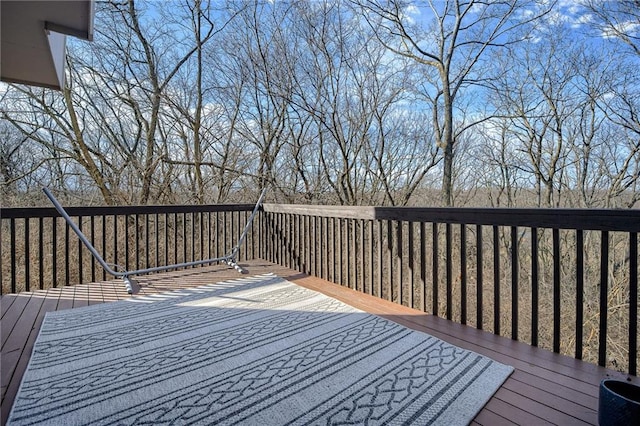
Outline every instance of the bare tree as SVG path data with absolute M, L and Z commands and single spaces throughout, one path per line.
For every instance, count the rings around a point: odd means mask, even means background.
M 640 33 L 638 29 L 640 25 L 640 2 L 637 0 L 623 0 L 607 1 L 587 0 L 583 4 L 590 13 L 591 25 L 600 32 L 600 36 L 608 38 L 615 38 L 621 41 L 636 55 L 640 56 Z
M 414 193 L 423 183 L 426 174 L 436 166 L 435 149 L 429 149 L 430 129 L 423 127 L 424 121 L 413 105 L 411 93 L 408 89 L 412 62 L 392 59 L 372 32 L 346 2 L 314 2 L 313 7 L 294 5 L 291 12 L 291 38 L 296 40 L 297 52 L 287 57 L 292 59 L 289 66 L 294 77 L 293 104 L 311 118 L 304 123 L 314 133 L 311 145 L 317 148 L 309 151 L 316 176 L 323 179 L 341 204 L 381 203 L 406 205 Z
M 432 106 L 432 125 L 434 129 L 436 144 L 443 150 L 442 201 L 447 206 L 453 205 L 453 179 L 454 145 L 461 129 L 455 127 L 456 101 L 461 92 L 468 87 L 482 82 L 483 77 L 476 72 L 481 65 L 482 60 L 489 51 L 521 41 L 524 37 L 517 31 L 549 11 L 548 7 L 540 9 L 531 4 L 514 1 L 484 2 L 451 0 L 447 1 L 431 0 L 417 11 L 412 3 L 402 0 L 353 0 L 361 7 L 365 17 L 384 45 L 394 53 L 411 59 L 426 67 L 423 94 Z M 415 11 L 420 13 L 419 17 L 411 15 Z

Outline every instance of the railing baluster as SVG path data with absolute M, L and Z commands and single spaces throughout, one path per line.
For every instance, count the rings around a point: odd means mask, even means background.
M 518 309 L 519 289 L 519 285 L 518 281 L 519 273 L 518 248 L 518 235 L 516 226 L 511 226 L 511 287 L 512 299 L 511 304 L 512 328 L 511 332 L 513 340 L 518 340 Z
M 57 217 L 52 217 L 52 251 L 52 280 L 53 288 L 57 288 L 57 258 L 58 254 L 57 233 Z
M 295 215 L 291 214 L 287 215 L 288 225 L 288 234 L 287 238 L 288 244 L 288 250 L 289 252 L 287 257 L 290 268 L 295 268 L 295 256 L 294 237 L 295 233 L 294 232 L 294 223 Z
M 238 240 L 242 232 L 242 216 L 240 211 L 235 211 L 237 217 L 235 223 L 235 234 L 231 245 L 234 246 Z M 237 261 L 242 261 L 246 260 L 246 245 L 249 243 L 247 234 L 244 241 L 243 246 L 240 246 L 237 255 Z
M 329 237 L 330 233 L 329 226 L 329 222 L 330 218 L 325 217 L 323 221 L 324 233 L 324 245 L 326 249 L 325 257 L 324 274 L 325 279 L 329 279 L 330 274 L 329 267 L 330 263 L 329 258 L 329 254 L 328 254 L 330 246 L 330 242 Z
M 105 261 L 107 258 L 107 239 L 106 235 L 107 223 L 107 217 L 106 215 L 102 215 L 102 252 L 105 257 Z M 106 271 L 104 268 L 100 268 L 102 269 L 102 281 L 106 280 Z
M 467 321 L 467 259 L 466 236 L 466 224 L 460 224 L 460 267 L 461 279 L 460 283 L 461 287 L 461 324 L 466 325 Z
M 215 217 L 215 257 L 220 257 L 220 244 L 221 240 L 220 223 L 220 212 L 216 212 Z M 268 227 L 267 223 L 268 217 L 265 215 L 263 225 L 263 232 L 261 233 L 263 245 L 264 246 L 263 253 L 263 257 L 265 258 L 269 255 L 267 254 L 268 242 L 267 238 L 268 232 Z
M 164 230 L 163 235 L 164 233 L 164 263 L 168 264 L 169 262 L 169 217 L 168 213 L 164 213 L 164 218 L 163 224 Z
M 30 237 L 29 239 L 30 233 L 30 222 L 29 218 L 24 218 L 24 238 L 25 268 L 25 276 L 24 280 L 25 284 L 25 290 L 30 292 Z
M 64 249 L 65 255 L 65 286 L 70 285 L 70 249 L 70 228 L 69 224 L 65 221 L 65 251 Z
M 145 268 L 151 268 L 150 255 L 150 249 L 149 251 L 150 243 L 150 214 L 145 214 Z M 157 243 L 157 234 L 154 235 L 154 239 Z M 202 244 L 202 238 L 201 241 Z
M 38 239 L 39 243 L 39 284 L 38 288 L 43 290 L 44 286 L 44 218 L 40 216 L 39 221 L 39 227 L 38 225 L 39 233 Z M 95 281 L 95 278 L 92 280 Z
M 365 239 L 365 223 L 363 219 L 359 220 L 360 234 L 361 254 L 360 258 L 361 266 L 361 270 L 360 268 L 361 274 L 357 273 L 361 279 L 361 291 L 366 294 L 366 278 L 367 272 L 365 258 L 366 260 Z
M 222 254 L 226 254 L 229 250 L 229 240 L 228 242 L 229 225 L 230 221 L 228 217 L 228 212 L 224 211 L 222 215 L 223 217 L 222 221 L 223 231 L 223 239 L 221 251 Z M 276 234 L 277 230 L 276 229 L 275 218 L 273 218 L 271 227 L 274 238 L 277 238 Z M 272 261 L 275 261 L 275 239 L 273 242 L 274 246 L 272 248 Z
M 197 260 L 203 259 L 207 259 L 204 255 L 204 213 L 199 211 L 198 216 L 199 231 L 198 240 L 200 241 L 198 245 L 198 250 L 199 250 Z M 238 223 L 240 222 L 239 220 Z
M 139 248 L 140 243 L 139 228 L 140 224 L 139 223 L 139 214 L 135 214 L 134 216 L 134 220 L 135 234 L 134 232 L 135 239 L 135 243 L 134 247 L 135 253 L 135 269 L 140 269 Z
M 198 260 L 196 249 L 196 234 L 197 230 L 201 228 L 201 219 L 197 212 L 192 212 L 191 215 L 191 261 Z M 200 233 L 200 253 L 201 251 L 202 237 Z
M 483 330 L 483 248 L 482 225 L 476 225 L 476 326 L 479 330 Z
M 78 283 L 83 283 L 83 266 L 82 257 L 83 245 L 82 243 L 78 238 Z M 78 228 L 81 232 L 83 230 L 82 221 L 83 223 L 83 218 L 82 216 L 78 216 Z
M 295 252 L 295 261 L 297 271 L 302 271 L 303 263 L 301 255 L 302 251 L 302 215 L 296 215 L 295 222 L 295 239 L 296 243 Z M 334 254 L 333 252 L 334 260 L 334 269 L 335 267 L 335 245 L 334 248 Z M 335 283 L 335 277 L 334 280 Z
M 553 246 L 553 326 L 553 351 L 558 353 L 560 352 L 561 336 L 561 332 L 560 328 L 561 322 L 561 305 L 560 301 L 561 297 L 560 278 L 560 246 L 559 229 L 555 228 L 552 230 Z
M 438 223 L 434 222 L 432 225 L 432 244 L 433 248 L 432 257 L 432 282 L 433 286 L 432 295 L 432 314 L 435 316 L 439 316 L 439 302 L 438 298 L 439 294 L 438 257 L 439 257 L 438 240 Z
M 637 308 L 638 304 L 638 240 L 636 232 L 629 232 L 629 296 L 629 351 L 628 372 L 632 375 L 637 375 L 637 356 L 638 310 Z
M 188 257 L 187 256 L 187 246 L 188 242 L 187 231 L 187 214 L 183 212 L 182 217 L 182 242 L 183 242 L 182 246 L 183 250 L 182 257 L 182 262 L 187 262 Z M 225 212 L 225 219 L 226 217 L 226 213 L 228 212 Z M 226 243 L 225 245 L 225 251 L 226 249 Z M 225 229 L 226 231 L 226 226 Z M 226 237 L 225 240 L 226 242 Z
M 608 281 L 609 269 L 608 265 L 609 257 L 609 231 L 601 231 L 600 270 L 600 278 L 599 317 L 599 334 L 598 357 L 598 363 L 601 367 L 606 365 L 606 351 L 607 329 L 607 313 L 608 291 Z
M 324 217 L 320 216 L 316 216 L 316 230 L 317 262 L 318 262 L 316 274 L 317 277 L 322 278 L 324 277 L 324 258 L 325 254 L 324 252 L 326 249 L 324 245 L 324 238 L 323 225 Z
M 212 252 L 211 247 L 212 239 L 214 238 L 214 234 L 212 232 L 212 222 L 211 213 L 209 210 L 206 215 L 207 217 L 207 257 L 212 259 Z M 259 216 L 256 219 L 256 226 L 259 226 L 260 220 Z M 252 257 L 254 257 L 253 249 L 254 243 L 252 245 Z M 252 225 L 252 238 L 253 236 L 253 227 Z M 253 237 L 251 242 L 253 243 Z
M 419 227 L 420 225 L 420 277 L 421 281 L 422 301 L 422 311 L 427 313 L 427 296 L 426 273 L 426 223 L 421 221 Z
M 336 218 L 332 216 L 331 220 L 331 224 L 332 254 L 332 271 L 331 282 L 338 283 L 336 272 L 336 252 L 337 248 L 336 241 Z
M 113 263 L 114 265 L 118 265 L 118 231 L 118 216 L 114 214 L 112 217 L 113 221 Z
M 290 253 L 289 240 L 289 235 L 288 218 L 289 214 L 283 212 L 281 222 L 281 248 L 282 254 L 281 263 L 286 267 L 290 267 L 289 258 Z
M 130 235 L 129 222 L 130 216 L 128 215 L 124 215 L 125 231 L 125 269 L 128 270 L 130 269 Z
M 343 269 L 344 261 L 343 238 L 343 220 L 340 218 L 338 218 L 338 242 L 339 258 L 338 262 L 339 268 L 338 267 L 339 277 L 338 282 L 340 285 L 344 285 Z
M 281 262 L 282 235 L 282 214 L 279 213 L 275 215 L 275 219 L 274 223 L 275 227 L 275 237 L 276 244 L 274 252 L 275 258 L 275 263 Z
M 387 241 L 388 263 L 389 272 L 388 289 L 388 300 L 393 301 L 394 299 L 393 285 L 394 277 L 394 270 L 393 265 L 394 261 L 393 254 L 393 230 L 392 221 L 387 220 Z
M 313 250 L 313 254 L 314 276 L 319 277 L 321 273 L 320 272 L 320 261 L 321 257 L 320 252 L 321 241 L 319 227 L 319 216 L 313 216 L 313 245 L 312 243 Z
M 404 285 L 403 266 L 402 262 L 403 256 L 403 221 L 396 221 L 397 244 L 396 263 L 397 267 L 396 268 L 398 272 L 398 299 L 397 303 L 403 306 L 404 302 L 403 291 Z
M 91 243 L 95 248 L 96 243 L 95 238 L 95 215 L 91 215 L 90 217 L 91 237 L 90 235 L 91 241 L 90 239 Z M 95 266 L 95 260 L 94 256 L 90 256 L 91 274 L 91 281 L 94 282 L 96 281 Z
M 178 229 L 179 225 L 178 220 L 178 213 L 174 213 L 173 216 L 173 241 L 171 245 L 172 247 L 173 245 L 173 259 L 174 263 L 179 263 L 178 256 Z
M 370 280 L 369 295 L 374 295 L 375 275 L 374 252 L 374 240 L 375 242 L 374 233 L 374 220 L 368 220 L 369 228 L 369 239 L 370 243 L 369 248 L 370 246 L 369 258 Z
M 492 226 L 493 232 L 493 263 L 494 285 L 494 315 L 493 322 L 494 334 L 500 335 L 500 264 L 499 239 L 499 230 L 497 225 Z
M 355 278 L 355 264 L 354 260 L 355 256 L 356 248 L 354 247 L 355 243 L 355 219 L 346 219 L 346 224 L 347 222 L 345 239 L 347 265 L 348 270 L 347 273 L 347 286 L 355 290 L 357 282 Z M 349 268 L 349 262 L 352 265 Z
M 410 286 L 409 291 L 409 307 L 414 308 L 414 244 L 414 222 L 408 221 L 408 255 L 409 281 Z
M 383 260 L 383 252 L 382 248 L 383 242 L 383 222 L 380 220 L 376 220 L 377 226 L 377 239 L 378 243 L 377 248 L 378 269 L 377 289 L 377 297 L 382 298 L 383 278 L 384 265 Z
M 313 216 L 313 234 L 310 235 L 313 237 L 313 245 L 312 243 L 313 251 L 313 275 L 317 277 L 320 276 L 320 272 L 318 270 L 320 255 L 318 248 L 318 245 L 320 241 L 319 237 L 318 228 L 318 216 Z
M 308 214 L 305 217 L 305 239 L 304 243 L 305 257 L 305 273 L 311 274 L 312 263 L 311 250 L 311 244 L 312 238 L 310 226 L 311 222 L 311 218 Z
M 316 220 L 316 235 L 317 257 L 317 262 L 318 264 L 316 270 L 316 276 L 322 279 L 324 275 L 323 272 L 323 251 L 324 253 L 323 242 L 324 235 L 323 230 L 323 217 L 317 215 Z
M 575 349 L 575 359 L 583 359 L 583 325 L 584 283 L 584 249 L 583 230 L 576 230 L 576 311 L 575 334 L 575 340 L 576 344 Z
M 445 225 L 445 239 L 446 261 L 445 265 L 446 269 L 445 273 L 446 275 L 446 318 L 451 321 L 452 317 L 452 244 L 451 225 L 448 221 Z

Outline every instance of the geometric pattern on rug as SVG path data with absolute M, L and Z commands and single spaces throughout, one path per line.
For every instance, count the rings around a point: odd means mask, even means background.
M 377 316 L 363 312 L 323 294 L 298 286 L 272 274 L 267 274 L 156 295 L 68 310 L 47 313 L 9 418 L 9 424 L 93 424 L 103 425 L 144 424 L 217 424 L 282 425 L 319 424 L 468 424 L 512 372 L 513 368 Z

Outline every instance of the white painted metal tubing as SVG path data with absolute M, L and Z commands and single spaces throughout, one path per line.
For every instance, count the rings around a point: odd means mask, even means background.
M 44 193 L 51 201 L 58 212 L 77 235 L 81 241 L 89 250 L 94 257 L 109 274 L 118 277 L 122 277 L 128 274 L 125 272 L 120 272 L 116 271 L 107 263 L 93 246 L 67 213 L 58 201 L 48 189 L 49 188 L 42 188 Z
M 80 240 L 105 270 L 108 273 L 116 277 L 123 277 L 128 293 L 132 293 L 132 286 L 128 276 L 164 271 L 219 262 L 224 262 L 233 267 L 239 272 L 243 272 L 242 268 L 236 263 L 235 258 L 260 206 L 266 192 L 266 187 L 263 191 L 238 241 L 237 245 L 233 248 L 231 253 L 221 257 L 207 259 L 142 269 L 130 271 L 117 271 L 110 266 L 103 258 L 71 218 L 62 206 L 49 190 L 47 187 L 42 190 L 52 203 L 58 212 L 65 220 L 70 227 L 76 234 Z
M 229 257 L 235 260 L 235 256 L 236 256 L 245 238 L 260 207 L 263 201 L 266 194 L 267 188 L 264 188 L 262 191 L 260 196 L 254 208 L 252 213 L 247 222 L 242 232 L 236 245 L 232 250 L 232 251 L 229 255 Z

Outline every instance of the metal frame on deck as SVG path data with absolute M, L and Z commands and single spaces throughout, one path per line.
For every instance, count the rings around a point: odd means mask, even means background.
M 188 262 L 174 264 L 130 271 L 122 270 L 118 271 L 118 269 L 124 269 L 120 265 L 107 263 L 71 218 L 62 206 L 49 190 L 48 188 L 43 188 L 43 191 L 63 218 L 103 268 L 110 274 L 123 279 L 126 289 L 129 294 L 133 293 L 133 284 L 130 278 L 131 276 L 201 265 L 224 262 L 229 266 L 234 268 L 240 273 L 247 273 L 237 264 L 236 257 L 244 240 L 263 201 L 266 191 L 266 187 L 262 192 L 236 244 L 227 255 L 220 257 Z

